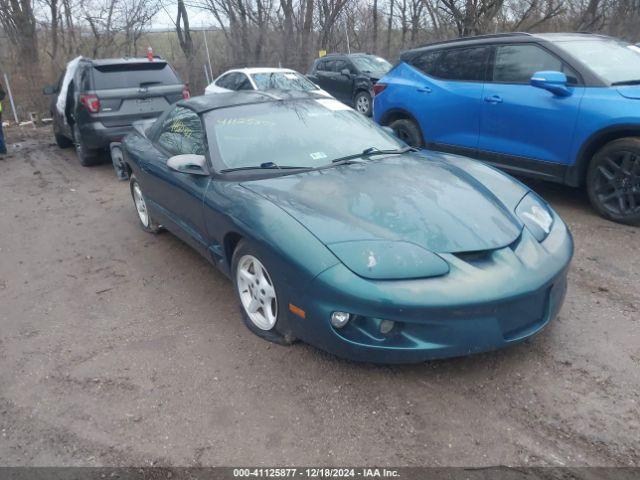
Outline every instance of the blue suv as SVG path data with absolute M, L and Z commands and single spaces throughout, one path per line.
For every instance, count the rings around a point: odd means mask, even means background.
M 640 224 L 640 48 L 610 37 L 587 34 L 537 34 L 515 33 L 466 38 L 434 44 L 404 52 L 399 63 L 374 86 L 374 120 L 393 129 L 409 145 L 475 157 L 518 175 L 529 176 L 576 186 L 586 186 L 592 204 L 601 215 L 615 221 L 631 224 Z

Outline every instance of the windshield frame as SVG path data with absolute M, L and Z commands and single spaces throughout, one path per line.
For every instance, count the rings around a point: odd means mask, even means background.
M 201 113 L 201 119 L 207 144 L 206 149 L 212 176 L 216 178 L 231 180 L 238 179 L 249 179 L 292 175 L 341 165 L 342 163 L 333 163 L 330 158 L 320 165 L 314 166 L 301 166 L 297 168 L 287 165 L 261 168 L 259 164 L 251 168 L 231 167 L 225 164 L 221 157 L 220 148 L 216 134 L 206 117 L 228 109 L 243 109 L 247 107 L 254 107 L 263 105 L 268 106 L 281 102 L 301 102 L 328 99 L 310 96 L 307 98 L 280 100 L 276 102 L 264 102 L 253 104 L 234 105 Z M 366 119 L 384 136 L 396 142 L 398 149 L 405 148 L 403 142 L 378 125 L 370 119 Z M 363 161 L 367 161 L 371 157 L 376 158 L 375 154 L 369 156 L 363 152 L 354 151 L 353 154 L 362 155 Z M 354 115 L 361 115 L 354 111 Z

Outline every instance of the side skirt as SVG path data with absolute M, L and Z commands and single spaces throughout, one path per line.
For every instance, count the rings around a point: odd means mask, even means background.
M 487 163 L 503 170 L 513 175 L 540 179 L 557 183 L 565 184 L 565 177 L 568 169 L 567 165 L 560 164 L 523 157 L 492 152 L 465 147 L 431 142 L 426 144 L 428 149 L 470 157 Z

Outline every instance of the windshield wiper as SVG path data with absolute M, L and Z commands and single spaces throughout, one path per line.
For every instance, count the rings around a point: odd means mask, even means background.
M 312 167 L 292 166 L 284 166 L 278 165 L 273 162 L 265 162 L 260 165 L 252 166 L 248 166 L 225 169 L 221 170 L 220 173 L 225 173 L 237 171 L 250 170 L 272 169 L 279 170 L 308 170 Z
M 219 172 L 224 173 L 247 170 L 262 170 L 266 169 L 281 170 L 315 170 L 333 166 L 341 165 L 349 163 L 355 163 L 354 160 L 362 158 L 368 158 L 375 155 L 390 155 L 401 154 L 416 150 L 412 147 L 408 147 L 392 150 L 381 150 L 374 147 L 370 147 L 357 154 L 349 155 L 332 160 L 331 164 L 319 167 L 287 166 L 282 166 L 272 162 L 267 162 L 254 166 L 247 166 L 225 169 L 224 169 Z
M 363 158 L 368 158 L 374 155 L 387 155 L 402 154 L 414 150 L 412 147 L 407 147 L 399 149 L 391 150 L 381 150 L 374 147 L 369 147 L 358 154 L 354 154 L 342 157 L 332 160 L 332 164 L 343 164 L 356 159 Z
M 640 85 L 640 79 L 637 79 L 633 80 L 628 80 L 624 81 L 614 82 L 610 85 L 614 86 L 618 86 L 635 85 Z

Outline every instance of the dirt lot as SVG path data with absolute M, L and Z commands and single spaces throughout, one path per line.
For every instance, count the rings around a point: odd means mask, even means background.
M 139 228 L 126 183 L 117 181 L 110 164 L 83 169 L 71 151 L 58 150 L 47 131 L 33 131 L 19 144 L 10 145 L 11 156 L 0 161 L 0 465 L 313 465 L 572 465 L 640 465 L 640 230 L 607 222 L 594 215 L 581 191 L 536 182 L 531 185 L 554 205 L 571 226 L 577 244 L 568 297 L 559 318 L 535 339 L 510 349 L 489 354 L 412 366 L 390 367 L 356 364 L 337 359 L 301 343 L 282 348 L 256 338 L 242 325 L 230 281 L 171 234 L 149 235 Z

